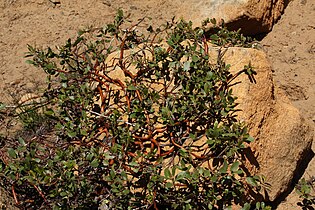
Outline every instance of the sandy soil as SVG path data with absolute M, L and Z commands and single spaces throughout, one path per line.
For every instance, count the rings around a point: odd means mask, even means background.
M 84 1 L 78 0 L 65 1 L 53 0 L 1 0 L 0 3 L 0 92 L 0 100 L 8 100 L 7 93 L 13 94 L 17 93 L 21 94 L 25 89 L 30 90 L 34 88 L 34 84 L 43 80 L 44 74 L 30 65 L 26 65 L 23 57 L 27 49 L 27 44 L 35 45 L 44 47 L 64 43 L 70 37 L 74 38 L 78 29 L 93 26 L 102 26 L 112 20 L 118 8 L 122 8 L 127 16 L 135 21 L 144 16 L 150 16 L 154 25 L 160 24 L 170 19 L 175 15 L 182 17 L 184 12 L 178 12 L 178 5 L 180 0 L 167 1 L 165 0 L 149 0 L 145 1 L 139 0 L 88 0 Z
M 42 46 L 52 46 L 64 43 L 66 39 L 70 37 L 75 38 L 77 29 L 92 26 L 102 26 L 110 21 L 119 7 L 123 8 L 126 14 L 130 14 L 131 19 L 136 20 L 146 15 L 151 15 L 153 24 L 159 24 L 170 19 L 175 15 L 180 16 L 176 9 L 181 0 L 168 1 L 164 0 L 84 0 L 74 0 L 68 1 L 60 0 L 0 0 L 0 101 L 5 102 L 12 101 L 12 97 L 17 97 L 33 90 L 46 79 L 43 72 L 25 63 L 24 55 L 27 50 L 27 44 Z M 315 125 L 315 68 L 315 0 L 293 0 L 288 6 L 284 14 L 272 31 L 262 41 L 265 50 L 273 64 L 275 82 L 285 91 L 292 102 L 301 112 L 306 119 L 311 120 Z M 288 196 L 287 200 L 280 205 L 278 209 L 299 209 L 296 205 L 298 198 L 294 192 Z M 315 175 L 315 162 L 313 159 L 305 173 L 306 178 Z M 11 209 L 8 202 L 2 201 L 7 204 L 7 209 Z M 4 197 L 4 192 L 0 193 L 0 197 Z

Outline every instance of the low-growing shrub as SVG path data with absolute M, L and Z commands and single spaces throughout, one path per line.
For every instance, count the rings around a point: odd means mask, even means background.
M 315 177 L 313 176 L 307 180 L 304 178 L 301 179 L 295 187 L 295 190 L 301 199 L 302 200 L 298 202 L 297 205 L 301 207 L 301 209 L 306 210 L 310 209 L 310 210 L 314 209 L 313 207 L 315 204 L 315 184 L 314 186 L 315 181 Z
M 145 18 L 135 24 L 129 23 L 120 10 L 112 23 L 100 28 L 80 31 L 77 38 L 54 50 L 50 48 L 43 50 L 29 45 L 30 63 L 44 70 L 48 76 L 48 85 L 40 101 L 41 106 L 37 113 L 53 126 L 48 135 L 38 135 L 32 138 L 18 138 L 19 142 L 7 150 L 8 155 L 2 157 L 1 181 L 21 207 L 43 209 L 196 209 L 224 209 L 236 204 L 250 210 L 254 200 L 248 192 L 258 192 L 260 188 L 260 177 L 245 173 L 242 152 L 253 139 L 248 133 L 245 125 L 236 119 L 237 111 L 236 97 L 232 94 L 232 86 L 236 85 L 234 79 L 244 72 L 252 80 L 255 72 L 249 64 L 235 74 L 230 73 L 228 64 L 223 61 L 224 46 L 250 46 L 250 40 L 236 32 L 231 32 L 219 25 L 210 37 L 205 31 L 206 24 L 216 24 L 214 19 L 205 21 L 202 27 L 193 28 L 191 22 L 173 20 L 158 28 L 144 25 Z M 209 48 L 215 46 L 218 50 L 217 63 L 209 63 Z M 29 110 L 34 111 L 38 104 L 28 103 L 24 108 L 23 115 Z M 263 203 L 256 203 L 256 209 L 267 209 Z M 26 126 L 30 126 L 27 119 L 21 118 Z

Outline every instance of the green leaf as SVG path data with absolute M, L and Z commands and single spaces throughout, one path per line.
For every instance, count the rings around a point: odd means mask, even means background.
M 174 42 L 170 39 L 168 39 L 167 42 L 172 48 L 174 46 Z
M 65 81 L 69 80 L 68 79 L 65 73 L 60 73 L 59 76 L 61 80 Z
M 28 64 L 34 64 L 36 63 L 32 60 L 26 60 L 25 62 Z
M 234 172 L 238 171 L 240 163 L 237 161 L 233 163 L 231 167 L 231 171 Z
M 108 159 L 106 160 L 110 159 L 114 159 L 116 157 L 112 155 L 111 156 L 109 152 L 106 152 L 105 155 L 105 159 Z
M 184 70 L 185 71 L 189 71 L 190 69 L 190 62 L 188 61 L 184 63 L 183 71 Z
M 52 63 L 48 63 L 45 67 L 46 69 L 51 70 L 55 68 L 55 65 Z
M 131 166 L 138 166 L 140 165 L 136 162 L 134 161 L 128 164 Z
M 205 169 L 204 172 L 204 176 L 206 177 L 210 177 L 211 175 L 211 173 L 209 169 Z
M 63 125 L 62 124 L 58 122 L 55 126 L 55 127 L 57 130 L 61 130 L 63 127 Z
M 264 202 L 259 203 L 261 204 L 261 208 L 264 210 L 266 206 Z M 268 209 L 268 208 L 267 207 L 267 209 Z
M 74 43 L 73 46 L 75 46 L 79 44 L 83 39 L 83 37 L 78 37 Z
M 240 210 L 250 210 L 251 206 L 249 203 L 245 203 L 242 209 Z
M 74 131 L 68 131 L 67 134 L 70 138 L 72 138 L 76 136 L 78 134 Z
M 54 116 L 54 111 L 51 109 L 47 109 L 45 112 L 46 115 L 50 116 Z
M 60 192 L 60 196 L 63 197 L 67 196 L 68 194 L 69 193 L 62 191 L 64 192 Z
M 4 103 L 0 102 L 0 110 L 4 110 L 6 107 L 6 105 Z
M 251 136 L 250 135 L 247 139 L 248 142 L 253 142 L 255 139 Z
M 260 206 L 260 202 L 257 202 L 256 205 L 256 209 L 259 210 L 260 210 L 261 204 Z
M 132 91 L 138 90 L 137 89 L 134 85 L 130 85 L 127 87 L 127 90 Z
M 214 25 L 216 25 L 216 20 L 217 19 L 213 18 L 209 20 L 211 21 L 210 22 Z
M 164 175 L 166 179 L 169 179 L 171 177 L 171 173 L 169 169 L 170 168 L 166 168 L 164 171 Z
M 257 184 L 256 180 L 252 177 L 246 177 L 246 179 L 247 183 L 255 187 L 257 186 Z
M 172 188 L 173 186 L 174 185 L 170 182 L 167 182 L 165 185 L 166 188 Z
M 17 152 L 12 148 L 8 148 L 8 151 L 7 151 L 10 157 L 15 159 L 16 157 L 17 159 Z
M 221 167 L 219 171 L 221 172 L 219 173 L 226 173 L 228 168 L 228 164 L 226 160 L 225 159 L 222 167 Z
M 126 195 L 130 193 L 131 192 L 127 189 L 125 189 L 124 191 L 123 189 L 123 194 Z
M 79 37 L 85 33 L 86 33 L 85 30 L 79 30 L 77 33 Z
M 25 146 L 26 146 L 26 144 L 23 138 L 19 137 L 18 140 L 20 144 L 20 145 Z
M 81 135 L 86 136 L 88 135 L 87 131 L 85 129 L 81 129 L 80 132 Z
M 196 63 L 197 62 L 199 61 L 199 57 L 195 55 L 192 56 L 192 61 Z
M 94 159 L 90 164 L 91 167 L 96 168 L 98 167 L 99 163 L 100 162 L 96 159 Z
M 179 181 L 185 178 L 190 176 L 189 172 L 185 171 L 183 171 L 177 174 L 175 179 L 178 181 Z
M 214 34 L 210 36 L 210 39 L 216 41 L 219 39 L 218 35 Z

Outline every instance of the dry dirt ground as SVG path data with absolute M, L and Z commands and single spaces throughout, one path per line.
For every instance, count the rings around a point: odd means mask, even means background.
M 0 0 L 0 102 L 11 102 L 13 97 L 18 97 L 28 92 L 32 92 L 45 78 L 43 72 L 25 63 L 24 55 L 27 50 L 27 44 L 44 47 L 62 44 L 70 37 L 75 38 L 77 29 L 92 26 L 102 26 L 112 20 L 116 10 L 121 6 L 133 21 L 146 15 L 153 17 L 152 21 L 155 25 L 171 19 L 174 15 L 181 16 L 185 11 L 180 14 L 174 9 L 182 1 L 178 0 L 169 1 L 165 0 L 84 0 L 73 0 L 69 1 L 61 0 Z M 286 93 L 293 103 L 301 112 L 304 117 L 315 124 L 315 43 L 315 0 L 292 0 L 288 6 L 280 21 L 275 25 L 273 29 L 262 41 L 263 47 L 270 58 L 274 71 L 274 80 Z M 300 209 L 296 204 L 299 198 L 293 191 L 277 209 Z M 304 175 L 306 177 L 315 176 L 315 162 L 313 158 Z M 1 201 L 5 193 L 0 191 L 0 206 L 5 203 L 7 209 L 11 209 L 9 202 Z

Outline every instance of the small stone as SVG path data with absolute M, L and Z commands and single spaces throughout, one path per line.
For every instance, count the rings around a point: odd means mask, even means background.
M 59 0 L 49 0 L 50 4 L 51 2 L 55 8 L 56 5 L 60 5 L 61 3 L 61 1 Z
M 137 7 L 133 5 L 129 7 L 131 8 L 129 9 L 133 10 L 137 10 Z
M 61 1 L 59 0 L 49 0 L 50 2 L 56 5 L 57 4 L 61 4 Z
M 103 4 L 109 7 L 111 6 L 111 3 L 108 1 L 104 1 Z
M 15 80 L 9 83 L 9 85 L 14 86 L 15 85 L 17 85 L 22 82 L 20 81 L 23 79 L 18 79 L 16 80 Z

